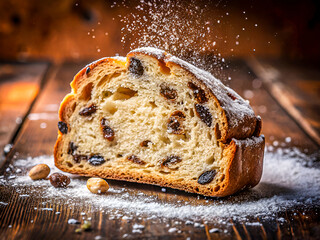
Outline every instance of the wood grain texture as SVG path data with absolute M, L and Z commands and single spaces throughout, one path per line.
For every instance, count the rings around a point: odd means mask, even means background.
M 270 93 L 279 103 L 296 121 L 307 134 L 320 146 L 320 111 L 319 113 L 320 105 L 320 70 L 313 67 L 307 66 L 304 64 L 292 63 L 290 64 L 279 61 L 264 60 L 253 58 L 248 61 L 250 65 L 259 78 L 262 79 Z
M 40 82 L 43 77 L 48 66 L 48 63 L 0 63 L 0 135 L 0 159 L 3 158 L 4 150 L 4 146 L 10 143 L 16 131 L 24 119 L 23 119 L 37 95 L 40 88 Z M 1 166 L 1 159 L 0 160 L 0 168 Z
M 0 201 L 8 204 L 0 204 L 0 239 L 93 239 L 98 236 L 102 239 L 123 239 L 126 235 L 128 239 L 263 239 L 317 239 L 320 232 L 320 209 L 315 207 L 308 209 L 289 209 L 285 212 L 278 213 L 278 217 L 283 217 L 284 222 L 277 222 L 272 219 L 259 219 L 253 218 L 249 221 L 236 220 L 231 218 L 224 222 L 219 222 L 213 218 L 209 221 L 203 221 L 201 227 L 187 224 L 179 219 L 158 217 L 147 219 L 147 216 L 135 216 L 131 219 L 117 218 L 112 218 L 112 212 L 96 210 L 91 203 L 80 200 L 78 205 L 71 204 L 66 200 L 53 199 L 47 200 L 40 188 L 37 194 L 32 191 L 31 186 L 18 191 L 14 186 L 6 187 L 0 185 Z M 51 77 L 37 99 L 18 136 L 15 144 L 11 152 L 7 157 L 6 165 L 0 171 L 0 175 L 6 174 L 4 169 L 18 158 L 24 158 L 28 156 L 52 155 L 53 148 L 57 135 L 57 108 L 64 95 L 70 91 L 69 84 L 75 74 L 84 64 L 66 63 L 53 68 Z M 255 111 L 263 117 L 263 132 L 266 136 L 267 144 L 271 145 L 276 141 L 282 144 L 287 136 L 293 140 L 285 145 L 289 147 L 296 146 L 311 153 L 318 150 L 317 146 L 286 113 L 261 85 L 261 80 L 257 79 L 243 61 L 231 63 L 230 69 L 236 69 L 236 71 L 231 70 L 227 73 L 232 77 L 232 81 L 226 82 L 241 95 L 249 99 Z M 172 189 L 162 192 L 160 187 L 117 181 L 108 181 L 111 187 L 120 188 L 124 187 L 131 190 L 135 194 L 142 192 L 156 198 L 160 202 L 174 202 L 187 200 L 193 204 L 206 202 L 206 198 Z M 73 231 L 80 226 L 67 223 L 70 218 L 81 220 L 83 212 L 92 218 L 93 230 L 78 235 Z M 136 223 L 146 226 L 141 234 L 132 232 L 132 226 Z M 180 231 L 176 232 L 167 232 L 170 227 L 178 227 Z M 211 228 L 217 228 L 221 231 L 210 233 Z M 20 197 L 24 193 L 28 193 L 30 197 Z M 44 208 L 53 210 L 39 210 Z M 259 222 L 260 224 L 249 224 Z
M 299 126 L 294 120 L 293 122 L 291 118 L 282 107 L 269 93 L 264 86 L 264 81 L 256 76 L 248 66 L 239 62 L 232 62 L 229 67 L 234 74 L 231 81 L 225 83 L 238 92 L 241 96 L 250 101 L 250 103 L 256 113 L 262 117 L 262 134 L 266 135 L 266 145 L 275 145 L 281 147 L 297 147 L 302 150 L 311 153 L 316 152 L 319 148 Z M 289 136 L 292 142 L 286 143 L 284 140 Z

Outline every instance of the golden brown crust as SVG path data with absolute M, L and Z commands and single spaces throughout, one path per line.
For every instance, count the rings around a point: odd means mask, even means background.
M 225 186 L 219 193 L 223 194 L 225 196 L 232 194 L 238 191 L 246 188 L 250 188 L 256 186 L 259 182 L 261 178 L 262 174 L 264 152 L 265 140 L 263 135 L 259 137 L 252 137 L 251 139 L 241 140 L 237 140 L 233 139 L 229 145 L 224 151 L 224 156 L 228 158 L 228 156 L 233 156 L 232 160 L 227 167 L 228 170 L 226 175 Z
M 92 70 L 97 66 L 104 64 L 110 64 L 125 65 L 125 62 L 121 59 L 113 57 L 108 57 L 110 58 L 103 58 L 93 62 L 89 64 L 79 71 L 75 76 L 73 80 L 70 85 L 75 94 L 80 87 L 82 84 L 86 84 L 86 79 L 87 79 L 85 75 L 90 75 Z M 86 73 L 88 68 L 90 69 L 88 73 Z
M 165 176 L 161 175 L 135 172 L 134 170 L 125 172 L 118 169 L 116 171 L 109 169 L 104 171 L 97 169 L 94 173 L 81 169 L 73 170 L 62 165 L 60 157 L 62 153 L 63 137 L 59 131 L 57 140 L 54 150 L 55 165 L 63 171 L 86 176 L 96 176 L 106 178 L 151 184 L 183 190 L 189 192 L 210 196 L 223 197 L 234 193 L 246 188 L 255 186 L 260 180 L 262 171 L 264 148 L 264 137 L 260 136 L 261 126 L 261 118 L 250 113 L 242 115 L 242 119 L 236 119 L 238 116 L 226 107 L 226 103 L 220 99 L 215 94 L 214 86 L 199 78 L 187 67 L 173 60 L 165 54 L 148 54 L 144 52 L 132 52 L 127 55 L 127 60 L 111 58 L 105 58 L 97 61 L 83 68 L 74 78 L 71 84 L 73 92 L 67 95 L 62 102 L 60 107 L 59 114 L 60 121 L 67 122 L 73 112 L 76 102 L 75 95 L 79 89 L 81 89 L 88 84 L 86 74 L 89 74 L 94 68 L 103 64 L 117 64 L 123 66 L 128 63 L 129 58 L 140 54 L 150 56 L 159 61 L 159 65 L 163 71 L 173 70 L 174 67 L 181 69 L 189 73 L 196 82 L 205 89 L 211 100 L 216 102 L 220 111 L 221 111 L 224 124 L 220 126 L 221 137 L 220 140 L 224 146 L 223 157 L 222 161 L 226 163 L 225 167 L 227 170 L 225 176 L 218 176 L 222 178 L 221 183 L 216 189 L 211 189 L 204 185 L 200 185 L 196 181 L 191 184 L 190 181 L 181 181 L 177 182 Z M 227 92 L 237 96 L 233 91 Z M 236 121 L 236 125 L 231 122 Z M 90 71 L 86 70 L 90 67 Z
M 60 121 L 67 122 L 67 121 L 73 112 L 72 109 L 71 104 L 74 103 L 74 94 L 68 94 L 63 100 L 61 103 L 59 111 L 59 117 Z

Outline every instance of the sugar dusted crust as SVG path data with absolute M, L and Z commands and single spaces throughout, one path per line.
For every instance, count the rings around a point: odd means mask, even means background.
M 83 68 L 75 77 L 71 84 L 72 92 L 65 97 L 60 106 L 59 118 L 68 128 L 67 134 L 59 133 L 54 151 L 55 163 L 58 168 L 64 171 L 81 175 L 123 180 L 164 186 L 209 196 L 227 196 L 245 188 L 254 187 L 261 179 L 264 148 L 264 137 L 260 136 L 261 126 L 261 119 L 255 115 L 248 103 L 232 90 L 226 87 L 209 73 L 199 69 L 190 64 L 160 50 L 151 48 L 142 48 L 131 51 L 126 58 L 107 58 L 101 59 Z M 209 178 L 210 182 L 198 183 Z M 73 147 L 70 151 L 70 143 Z

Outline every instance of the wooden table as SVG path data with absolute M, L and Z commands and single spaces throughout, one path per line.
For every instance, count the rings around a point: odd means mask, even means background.
M 222 223 L 218 224 L 214 220 L 204 222 L 203 227 L 197 227 L 183 223 L 180 227 L 181 232 L 168 232 L 168 224 L 173 226 L 176 219 L 164 220 L 160 218 L 154 220 L 138 219 L 125 220 L 121 219 L 110 219 L 99 211 L 90 211 L 91 207 L 90 203 L 83 203 L 81 207 L 68 204 L 67 201 L 51 203 L 49 207 L 62 213 L 57 215 L 47 211 L 36 211 L 35 207 L 41 203 L 41 198 L 32 195 L 27 198 L 19 198 L 14 186 L 9 187 L 0 185 L 0 202 L 8 202 L 7 206 L 0 203 L 0 239 L 95 239 L 121 239 L 132 229 L 132 225 L 137 222 L 145 224 L 143 234 L 130 234 L 128 239 L 196 239 L 293 239 L 320 239 L 320 208 L 315 206 L 305 209 L 291 209 L 278 214 L 286 220 L 283 225 L 271 220 L 251 219 L 262 224 L 256 226 L 229 218 L 226 225 Z M 247 60 L 234 60 L 224 74 L 231 77 L 231 81 L 224 81 L 241 95 L 249 99 L 256 113 L 262 116 L 263 122 L 263 132 L 266 137 L 267 146 L 272 145 L 273 141 L 283 142 L 286 137 L 293 139 L 288 147 L 296 147 L 308 154 L 316 155 L 319 162 L 320 128 L 320 72 L 318 67 L 304 64 L 283 62 L 278 60 L 249 59 Z M 80 63 L 67 62 L 56 66 L 45 62 L 17 63 L 0 63 L 0 152 L 1 156 L 0 165 L 0 176 L 6 174 L 6 170 L 18 158 L 34 157 L 44 155 L 52 155 L 53 148 L 57 134 L 57 110 L 60 102 L 66 93 L 70 91 L 69 84 L 76 72 L 84 66 L 88 61 Z M 177 195 L 181 198 L 185 198 L 197 200 L 198 196 L 170 189 L 164 194 L 159 187 L 114 181 L 110 181 L 111 186 L 125 186 L 135 191 L 143 190 L 162 199 L 171 198 Z M 70 218 L 81 219 L 81 212 L 89 212 L 92 219 L 93 229 L 80 235 L 75 234 L 75 226 L 67 223 Z M 226 230 L 213 233 L 208 231 L 214 226 Z

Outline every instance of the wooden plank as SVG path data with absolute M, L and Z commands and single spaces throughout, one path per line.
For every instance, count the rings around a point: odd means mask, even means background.
M 263 80 L 270 93 L 281 105 L 296 121 L 305 132 L 320 146 L 320 93 L 320 70 L 316 68 L 308 66 L 304 64 L 290 64 L 277 60 L 270 61 L 253 58 L 251 58 L 248 62 L 259 78 Z
M 227 219 L 225 223 L 217 223 L 216 219 L 205 222 L 203 227 L 196 227 L 174 218 L 167 219 L 160 217 L 148 220 L 144 217 L 134 216 L 133 219 L 111 218 L 111 212 L 103 212 L 95 209 L 91 202 L 85 202 L 79 199 L 79 205 L 69 204 L 67 198 L 63 201 L 56 199 L 46 201 L 40 188 L 37 193 L 30 191 L 32 187 L 23 189 L 31 197 L 21 198 L 14 187 L 4 187 L 0 185 L 0 202 L 8 202 L 8 205 L 0 205 L 0 238 L 37 239 L 66 238 L 93 239 L 97 236 L 107 239 L 121 239 L 130 232 L 129 238 L 134 239 L 185 239 L 189 237 L 193 239 L 230 239 L 234 238 L 243 239 L 256 239 L 275 238 L 280 235 L 285 238 L 290 238 L 294 236 L 312 236 L 304 230 L 320 222 L 317 218 L 320 209 L 315 208 L 305 212 L 311 220 L 305 223 L 306 227 L 300 224 L 301 220 L 293 218 L 295 209 L 287 212 L 285 225 L 266 220 L 261 220 L 261 226 L 250 225 L 250 221 L 244 222 L 239 220 Z M 45 86 L 21 130 L 17 138 L 16 144 L 8 156 L 6 166 L 0 170 L 0 175 L 4 173 L 6 167 L 17 158 L 34 157 L 42 155 L 51 155 L 57 134 L 57 108 L 64 95 L 70 91 L 69 84 L 75 74 L 84 64 L 70 64 L 59 66 L 52 72 L 56 72 Z M 308 149 L 311 153 L 318 148 L 275 101 L 261 85 L 261 81 L 254 76 L 243 62 L 236 62 L 230 66 L 230 69 L 237 69 L 237 71 L 230 70 L 227 74 L 231 76 L 233 80 L 227 83 L 242 95 L 249 98 L 256 112 L 262 116 L 264 122 L 263 131 L 270 146 L 275 141 L 284 142 L 284 138 L 291 137 L 292 141 L 287 146 L 297 146 L 302 149 Z M 144 193 L 162 203 L 174 203 L 179 200 L 191 202 L 195 204 L 206 202 L 205 198 L 175 190 L 169 189 L 164 194 L 159 187 L 118 181 L 108 181 L 111 187 L 118 189 L 124 187 L 131 190 L 133 194 Z M 92 218 L 93 230 L 79 235 L 74 234 L 76 226 L 67 224 L 69 218 L 82 219 L 82 211 Z M 142 223 L 145 227 L 143 234 L 132 234 L 132 228 L 134 223 Z M 179 228 L 182 232 L 167 232 L 170 227 L 177 226 L 175 221 L 180 221 Z M 223 230 L 217 233 L 211 233 L 207 230 L 216 227 Z M 52 211 L 38 211 L 43 207 L 52 209 Z M 294 225 L 294 233 L 285 230 Z M 252 219 L 252 222 L 257 222 L 257 219 Z M 61 212 L 57 216 L 56 212 Z
M 3 160 L 4 148 L 7 144 L 6 151 L 10 150 L 10 141 L 12 141 L 15 133 L 24 119 L 32 103 L 38 94 L 40 87 L 40 83 L 48 67 L 48 63 L 41 62 L 43 63 L 0 63 L 0 136 L 0 168 L 1 166 L 1 157 Z
M 250 101 L 250 103 L 256 113 L 262 117 L 262 132 L 265 136 L 267 145 L 272 145 L 284 147 L 297 147 L 303 151 L 313 153 L 319 149 L 317 145 L 309 137 L 290 117 L 282 108 L 282 106 L 271 97 L 264 87 L 263 80 L 259 78 L 245 65 L 239 62 L 235 62 L 228 68 L 236 70 L 229 70 L 233 72 L 231 75 L 231 81 L 224 80 L 225 83 L 230 85 L 231 88 L 236 89 L 241 96 Z
M 51 78 L 47 83 L 43 91 L 39 96 L 30 113 L 27 117 L 27 120 L 17 138 L 17 142 L 20 142 L 14 146 L 15 152 L 19 152 L 21 156 L 31 155 L 29 156 L 46 155 L 51 155 L 53 150 L 53 145 L 57 136 L 57 131 L 58 111 L 59 105 L 65 94 L 66 94 L 71 90 L 69 85 L 74 75 L 80 67 L 78 64 L 71 67 L 67 64 L 57 73 L 58 66 L 53 66 L 51 70 Z M 65 67 L 70 71 L 63 71 Z M 32 148 L 29 146 L 31 142 Z

